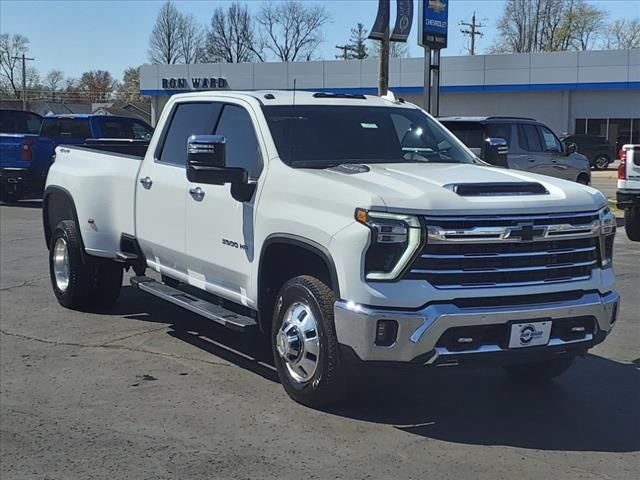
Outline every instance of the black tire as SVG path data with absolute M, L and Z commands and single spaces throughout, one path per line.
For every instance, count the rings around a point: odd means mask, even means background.
M 590 185 L 590 179 L 588 175 L 584 173 L 581 173 L 578 177 L 576 181 L 577 181 L 577 183 L 584 185 Z
M 85 261 L 80 240 L 80 236 L 75 222 L 71 220 L 65 220 L 58 224 L 51 237 L 49 249 L 49 261 L 51 282 L 54 293 L 59 303 L 66 308 L 75 309 L 81 309 L 87 304 L 93 281 L 92 271 L 87 265 Z M 68 258 L 68 283 L 65 285 L 56 280 L 56 263 L 55 259 L 56 253 L 62 254 L 60 250 L 56 250 L 57 242 L 64 242 Z
M 606 170 L 610 164 L 610 160 L 608 156 L 604 155 L 599 155 L 594 159 L 593 164 L 593 165 L 596 170 Z
M 624 214 L 625 224 L 625 228 L 626 234 L 629 239 L 633 241 L 640 241 L 640 207 L 633 207 L 635 208 L 625 209 Z
M 575 357 L 570 356 L 561 358 L 532 363 L 509 365 L 503 367 L 508 376 L 519 381 L 541 381 L 550 380 L 562 374 L 571 367 Z
M 50 275 L 53 291 L 59 303 L 64 307 L 77 310 L 82 310 L 95 307 L 102 308 L 110 307 L 118 298 L 122 283 L 123 273 L 123 267 L 119 264 L 108 260 L 96 259 L 86 256 L 83 251 L 78 230 L 75 222 L 71 220 L 66 220 L 59 223 L 53 233 L 50 241 L 49 254 Z M 56 263 L 55 258 L 57 253 L 56 246 L 60 240 L 64 243 L 68 259 L 68 275 L 64 275 L 68 280 L 65 287 L 56 277 Z
M 123 266 L 115 262 L 106 260 L 92 260 L 93 266 L 92 270 L 93 278 L 93 283 L 89 293 L 88 302 L 88 306 L 93 306 L 101 308 L 109 308 L 117 301 L 122 286 L 123 274 Z
M 288 281 L 282 288 L 277 297 L 272 325 L 271 340 L 274 362 L 283 386 L 290 397 L 301 404 L 315 408 L 337 402 L 346 395 L 347 373 L 340 358 L 334 323 L 334 309 L 335 295 L 331 288 L 317 278 L 305 275 L 296 277 Z M 306 305 L 314 316 L 319 338 L 319 358 L 316 358 L 316 369 L 312 377 L 305 381 L 300 381 L 294 378 L 277 349 L 277 335 L 283 324 L 284 317 L 293 303 Z

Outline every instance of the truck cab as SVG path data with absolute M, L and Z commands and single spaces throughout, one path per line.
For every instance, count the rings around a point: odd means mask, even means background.
M 397 99 L 323 92 L 224 92 L 177 94 L 166 105 L 144 156 L 98 151 L 89 147 L 58 147 L 45 192 L 43 218 L 53 290 L 61 306 L 79 309 L 116 302 L 126 268 L 135 271 L 131 283 L 141 290 L 234 330 L 263 332 L 271 343 L 275 364 L 285 390 L 295 400 L 314 407 L 341 400 L 359 368 L 494 364 L 516 377 L 551 378 L 568 369 L 574 358 L 604 340 L 616 321 L 619 302 L 612 263 L 615 220 L 601 192 L 574 182 L 491 166 L 481 160 L 443 126 L 418 107 Z

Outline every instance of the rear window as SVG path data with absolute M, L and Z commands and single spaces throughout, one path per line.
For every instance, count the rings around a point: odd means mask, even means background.
M 484 130 L 484 125 L 479 123 L 471 122 L 442 122 L 445 127 L 450 131 L 469 148 L 482 148 L 485 139 Z
M 13 134 L 33 134 L 37 135 L 40 131 L 42 121 L 42 117 L 32 112 L 27 112 L 3 110 L 4 111 L 0 111 L 0 133 Z
M 106 117 L 108 118 L 101 118 L 97 120 L 100 128 L 100 135 L 102 138 L 121 139 L 131 139 L 148 140 L 151 138 L 153 131 L 152 127 L 141 121 L 133 119 L 116 118 L 116 119 Z
M 41 135 L 44 137 L 59 137 L 78 138 L 82 139 L 91 138 L 91 131 L 89 121 L 87 118 L 45 118 L 43 122 L 42 131 Z

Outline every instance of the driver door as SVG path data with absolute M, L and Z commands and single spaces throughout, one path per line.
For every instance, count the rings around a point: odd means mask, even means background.
M 545 162 L 545 174 L 552 176 L 569 180 L 575 180 L 576 176 L 571 173 L 568 165 L 567 158 L 563 152 L 563 147 L 560 141 L 550 129 L 545 126 L 539 125 L 538 128 L 543 144 Z

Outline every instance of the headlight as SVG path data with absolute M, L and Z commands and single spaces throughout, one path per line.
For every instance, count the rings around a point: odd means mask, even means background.
M 420 246 L 422 239 L 422 228 L 419 220 L 416 216 L 367 211 L 362 209 L 356 209 L 356 220 L 371 229 L 371 243 L 365 255 L 365 276 L 367 280 L 393 280 L 397 278 L 411 260 Z
M 600 225 L 600 259 L 602 268 L 607 268 L 612 265 L 613 247 L 616 229 L 616 218 L 609 208 L 608 206 L 599 211 Z

